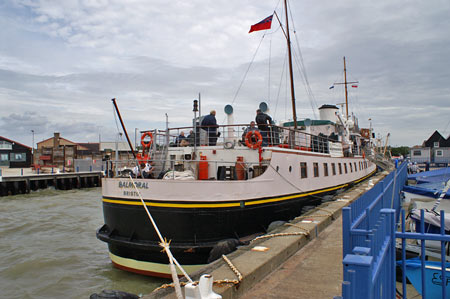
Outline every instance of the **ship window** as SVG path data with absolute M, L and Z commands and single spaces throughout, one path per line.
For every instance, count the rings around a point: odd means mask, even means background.
M 318 163 L 314 162 L 313 164 L 314 172 L 314 177 L 319 177 L 319 168 Z
M 323 163 L 324 171 L 324 176 L 328 176 L 329 175 L 328 170 L 328 164 L 327 163 Z
M 301 174 L 301 178 L 307 178 L 307 163 L 305 162 L 300 162 Z
M 276 166 L 276 170 L 278 173 L 279 170 L 279 166 Z
M 331 164 L 332 168 L 332 174 L 335 175 L 336 175 L 336 169 L 335 165 L 336 167 L 335 163 L 333 163 Z
M 342 174 L 342 167 L 341 163 L 338 163 L 339 173 L 340 174 Z
M 351 161 L 349 164 L 350 168 L 350 172 L 353 172 L 353 169 Z
M 8 154 L 6 153 L 4 154 L 0 154 L 0 161 L 8 161 Z
M 357 170 L 357 165 L 355 161 L 354 163 L 354 167 L 355 173 Z
M 289 172 L 293 171 L 292 170 L 292 166 L 289 166 Z
M 433 147 L 438 148 L 439 146 L 439 142 L 434 142 L 433 146 L 434 145 Z
M 344 163 L 344 168 L 346 175 L 348 173 L 347 164 L 348 163 Z
M 421 156 L 421 150 L 414 150 L 413 152 L 413 156 Z
M 443 155 L 443 151 L 441 150 L 437 150 L 436 152 L 436 156 L 442 157 Z

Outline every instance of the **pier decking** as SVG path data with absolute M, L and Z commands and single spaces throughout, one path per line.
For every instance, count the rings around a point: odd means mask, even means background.
M 76 188 L 80 188 L 97 187 L 101 186 L 101 182 L 102 172 L 75 172 L 73 173 L 64 173 L 42 174 L 30 174 L 6 176 L 0 176 L 0 196 L 4 196 L 20 194 L 26 194 L 39 189 L 44 189 L 50 187 L 61 190 L 68 190 Z

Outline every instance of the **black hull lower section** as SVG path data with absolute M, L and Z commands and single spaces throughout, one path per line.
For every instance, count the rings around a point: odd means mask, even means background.
M 265 233 L 270 223 L 281 220 L 288 221 L 300 215 L 304 207 L 319 204 L 321 200 L 318 196 L 311 196 L 295 199 L 261 205 L 227 208 L 194 208 L 190 209 L 149 207 L 150 212 L 155 220 L 163 236 L 171 240 L 170 247 L 174 256 L 181 265 L 204 265 L 219 257 L 232 251 L 235 247 L 227 245 L 226 240 L 234 240 L 235 245 L 239 245 L 239 239 L 252 235 Z M 97 232 L 97 238 L 108 243 L 109 250 L 112 255 L 129 260 L 167 265 L 169 261 L 159 244 L 159 240 L 143 207 L 126 205 L 104 202 L 103 207 L 105 223 Z M 149 275 L 167 277 L 158 270 L 137 271 L 132 267 L 121 265 L 113 260 L 115 265 L 126 270 Z M 319 194 L 323 196 L 336 191 Z M 216 246 L 214 254 L 210 253 Z

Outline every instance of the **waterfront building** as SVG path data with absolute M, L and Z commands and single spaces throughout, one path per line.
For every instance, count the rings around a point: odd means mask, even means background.
M 7 138 L 0 135 L 0 167 L 21 168 L 26 168 L 31 166 L 32 160 L 32 148 L 13 140 Z
M 411 162 L 423 163 L 444 164 L 450 164 L 450 135 L 447 139 L 444 137 L 436 130 L 428 139 L 423 142 L 421 146 L 415 146 L 410 148 L 410 154 Z

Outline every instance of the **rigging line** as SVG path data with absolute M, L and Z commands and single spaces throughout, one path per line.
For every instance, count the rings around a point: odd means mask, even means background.
M 270 95 L 271 77 L 271 50 L 272 40 L 272 36 L 271 36 L 269 44 L 269 58 L 268 69 L 269 67 L 268 74 L 268 104 L 270 108 L 271 97 L 270 99 Z
M 306 70 L 298 37 L 296 33 L 295 24 L 292 14 L 292 10 L 289 10 L 292 25 L 293 31 L 295 37 L 296 43 L 298 50 L 298 57 L 296 57 L 296 54 L 294 50 L 294 57 L 300 72 L 304 78 L 304 82 L 305 86 L 307 89 L 307 94 L 308 94 L 312 110 L 313 110 L 314 117 L 317 118 L 316 114 L 316 110 L 318 107 L 314 94 L 311 88 Z M 300 61 L 300 65 L 298 61 L 298 59 Z M 289 6 L 290 8 L 290 3 Z
M 286 68 L 287 58 L 287 50 L 286 48 L 285 53 L 284 62 L 282 67 L 282 71 L 281 73 L 279 85 L 277 95 L 276 102 L 275 106 L 274 117 L 276 116 L 279 99 L 281 89 L 284 73 Z
M 252 65 L 259 49 L 266 34 L 264 34 L 261 39 L 259 44 L 248 67 L 240 84 L 236 92 L 232 102 L 231 105 L 233 105 L 238 95 L 241 88 Z
M 298 64 L 298 59 L 294 50 L 294 61 L 295 61 L 298 68 L 298 71 L 302 80 L 304 85 L 305 91 L 308 96 L 311 107 L 314 117 L 315 118 L 317 118 L 315 110 L 316 110 L 317 106 L 317 105 L 315 102 L 313 94 L 306 76 L 306 72 L 302 72 L 300 69 L 300 67 Z

